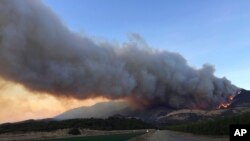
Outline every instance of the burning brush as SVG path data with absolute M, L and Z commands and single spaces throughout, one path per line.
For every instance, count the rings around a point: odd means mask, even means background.
M 232 95 L 227 97 L 227 98 L 226 102 L 221 103 L 218 107 L 218 109 L 225 109 L 229 108 L 229 107 L 234 99 L 236 95 L 237 95 L 241 94 L 241 90 L 239 90 L 239 92 L 238 90 L 234 96 Z

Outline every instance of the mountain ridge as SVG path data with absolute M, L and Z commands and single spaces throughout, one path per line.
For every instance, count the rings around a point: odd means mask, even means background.
M 67 111 L 55 117 L 54 119 L 59 120 L 71 119 L 78 118 L 106 118 L 117 115 L 122 116 L 129 118 L 135 118 L 142 119 L 143 121 L 160 124 L 171 123 L 171 122 L 176 123 L 199 121 L 199 120 L 208 119 L 233 115 L 241 113 L 250 111 L 250 91 L 243 89 L 236 95 L 232 101 L 230 106 L 225 109 L 202 110 L 196 109 L 180 109 L 178 110 L 167 107 L 159 107 L 161 106 L 151 108 L 139 109 L 134 109 L 130 107 L 128 103 L 115 101 L 98 103 L 92 106 L 88 107 L 80 107 L 73 109 Z

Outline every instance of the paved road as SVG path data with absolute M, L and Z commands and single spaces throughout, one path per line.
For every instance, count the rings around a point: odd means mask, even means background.
M 157 130 L 157 131 L 149 133 L 131 140 L 129 141 L 229 141 L 229 138 L 221 138 L 209 137 L 199 136 L 195 136 L 191 134 L 176 132 L 165 130 Z

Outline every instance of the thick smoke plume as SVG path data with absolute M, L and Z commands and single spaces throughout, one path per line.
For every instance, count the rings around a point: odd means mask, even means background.
M 117 45 L 110 43 L 103 43 L 97 42 L 90 38 L 81 36 L 69 30 L 50 9 L 43 5 L 41 1 L 37 0 L 0 0 L 0 76 L 5 79 L 13 82 L 20 83 L 30 90 L 50 93 L 55 96 L 66 97 L 73 97 L 79 99 L 102 96 L 112 99 L 119 99 L 126 98 L 141 106 L 153 106 L 158 104 L 175 108 L 193 107 L 204 108 L 212 107 L 226 99 L 226 97 L 233 94 L 236 88 L 225 78 L 218 78 L 214 76 L 214 68 L 209 65 L 205 65 L 200 69 L 195 69 L 189 66 L 184 58 L 179 54 L 166 51 L 161 51 L 148 47 L 146 43 L 137 35 L 133 35 L 132 39 L 121 45 Z

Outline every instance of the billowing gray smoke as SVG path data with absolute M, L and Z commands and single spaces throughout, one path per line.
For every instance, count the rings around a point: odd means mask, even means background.
M 227 96 L 233 94 L 236 88 L 225 78 L 220 79 L 214 76 L 214 68 L 209 65 L 205 65 L 200 69 L 195 69 L 189 66 L 186 61 L 180 54 L 157 50 L 151 48 L 137 35 L 133 35 L 132 39 L 121 45 L 115 45 L 111 43 L 103 43 L 97 42 L 88 37 L 83 37 L 69 30 L 58 18 L 55 14 L 38 0 L 0 0 L 0 76 L 5 79 L 13 82 L 20 83 L 32 91 L 46 92 L 59 97 L 73 97 L 79 99 L 101 96 L 114 99 L 126 98 L 141 106 L 150 106 L 158 104 L 175 108 L 192 107 L 206 108 L 217 105 L 221 101 L 225 100 Z

